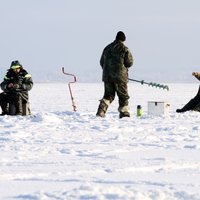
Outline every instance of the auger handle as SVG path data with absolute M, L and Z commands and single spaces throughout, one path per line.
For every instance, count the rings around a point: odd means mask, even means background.
M 62 70 L 63 74 L 71 76 L 73 76 L 74 80 L 69 82 L 68 81 L 69 92 L 70 90 L 70 95 L 72 103 L 73 111 L 75 111 L 76 113 L 77 109 L 77 108 L 74 101 L 74 97 L 73 97 L 71 88 L 70 84 L 73 83 L 75 83 L 77 80 L 76 76 L 73 74 L 67 73 L 64 71 L 64 67 L 62 67 Z

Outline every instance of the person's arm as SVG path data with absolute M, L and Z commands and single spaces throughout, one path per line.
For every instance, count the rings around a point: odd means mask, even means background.
M 128 48 L 125 54 L 124 62 L 124 66 L 127 68 L 128 68 L 132 66 L 134 61 L 133 58 L 133 57 L 129 49 Z
M 103 52 L 100 59 L 100 65 L 102 68 L 103 70 L 104 62 L 104 50 Z
M 200 73 L 196 72 L 193 72 L 192 75 L 195 76 L 200 82 Z
M 13 84 L 10 79 L 9 73 L 8 71 L 4 78 L 3 82 L 0 84 L 1 88 L 3 91 L 7 91 L 11 89 L 13 86 Z
M 22 83 L 22 87 L 24 91 L 25 90 L 28 91 L 32 89 L 33 85 L 32 76 L 30 74 L 26 74 Z

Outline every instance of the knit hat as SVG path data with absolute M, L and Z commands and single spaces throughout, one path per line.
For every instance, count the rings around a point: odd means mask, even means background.
M 116 36 L 116 40 L 118 40 L 125 41 L 126 39 L 126 38 L 125 34 L 121 31 L 119 31 Z
M 22 66 L 18 60 L 14 61 L 12 61 L 11 64 L 10 68 L 13 69 L 22 68 Z

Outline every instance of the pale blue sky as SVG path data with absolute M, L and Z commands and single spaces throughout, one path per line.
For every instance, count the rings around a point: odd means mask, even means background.
M 192 71 L 200 71 L 200 0 L 194 0 L 102 0 L 100 1 L 94 0 L 0 0 L 0 73 L 2 77 L 12 61 L 18 59 L 33 76 L 34 81 L 61 81 L 66 79 L 61 72 L 61 67 L 64 66 L 67 72 L 76 74 L 79 82 L 94 82 L 101 81 L 101 70 L 99 61 L 103 48 L 115 39 L 116 33 L 120 30 L 124 31 L 127 37 L 126 44 L 132 52 L 135 60 L 134 66 L 129 71 L 131 78 L 143 79 L 151 81 L 161 81 L 170 82 L 174 81 L 183 82 L 187 81 L 191 82 L 195 82 L 191 75 Z

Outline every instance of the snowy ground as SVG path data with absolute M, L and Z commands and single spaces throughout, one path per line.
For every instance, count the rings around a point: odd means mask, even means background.
M 96 118 L 95 114 L 99 103 L 98 101 L 103 95 L 103 83 L 94 84 L 78 83 L 71 85 L 78 111 L 73 113 L 67 84 L 45 84 L 37 83 L 30 93 L 32 116 L 0 116 L 0 200 L 23 200 L 27 199 L 34 200 L 102 200 L 106 199 L 113 200 L 200 200 L 200 114 L 196 112 L 189 112 L 182 114 L 175 113 L 176 108 L 180 108 L 195 95 L 198 89 L 199 84 L 171 84 L 169 92 L 159 89 L 129 83 L 129 87 L 131 114 L 130 118 L 119 119 L 117 109 L 117 97 L 109 109 L 105 119 Z M 159 116 L 148 116 L 147 111 L 147 102 L 152 100 L 159 101 L 167 101 L 171 104 L 169 117 Z M 143 106 L 143 115 L 140 119 L 136 117 L 136 109 L 137 103 Z

